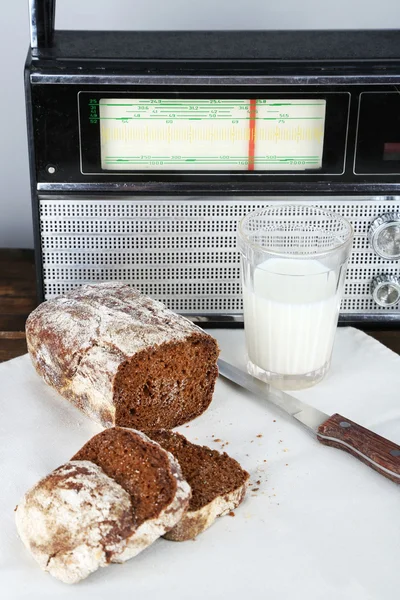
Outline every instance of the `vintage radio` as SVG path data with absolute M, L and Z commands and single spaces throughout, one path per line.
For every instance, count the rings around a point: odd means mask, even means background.
M 394 322 L 400 320 L 400 33 L 396 31 L 164 32 L 62 31 L 54 30 L 55 1 L 31 1 L 31 43 L 25 73 L 33 209 L 40 299 L 51 298 L 83 283 L 122 279 L 177 311 L 200 321 L 233 322 L 243 318 L 236 233 L 238 219 L 253 209 L 273 203 L 313 203 L 346 216 L 354 226 L 355 238 L 341 310 L 341 322 Z

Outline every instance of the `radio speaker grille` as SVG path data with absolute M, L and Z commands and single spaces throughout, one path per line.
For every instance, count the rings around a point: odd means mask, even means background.
M 361 318 L 366 315 L 400 314 L 399 306 L 383 308 L 375 304 L 369 292 L 370 280 L 379 273 L 399 274 L 399 261 L 387 261 L 377 256 L 371 247 L 367 235 L 371 220 L 382 213 L 400 210 L 400 198 L 368 197 L 293 198 L 265 197 L 206 198 L 196 197 L 169 198 L 129 197 L 88 199 L 79 197 L 49 196 L 40 198 L 39 204 L 45 299 L 52 298 L 84 283 L 111 280 L 125 281 L 180 313 L 196 315 L 240 315 L 242 311 L 239 264 L 236 237 L 237 221 L 250 211 L 275 203 L 312 204 L 339 213 L 350 220 L 355 230 L 353 251 L 350 259 L 341 313 Z

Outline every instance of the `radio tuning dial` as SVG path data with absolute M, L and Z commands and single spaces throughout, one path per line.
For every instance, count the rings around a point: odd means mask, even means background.
M 400 299 L 400 278 L 397 276 L 389 274 L 382 274 L 375 277 L 371 282 L 371 293 L 376 303 L 383 307 L 387 307 L 392 306 L 398 303 Z
M 400 259 L 400 212 L 390 212 L 377 217 L 371 222 L 369 230 L 369 238 L 374 251 L 381 257 L 388 260 L 396 260 Z

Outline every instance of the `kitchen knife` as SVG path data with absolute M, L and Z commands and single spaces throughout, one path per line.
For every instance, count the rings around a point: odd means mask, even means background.
M 400 446 L 397 445 L 350 420 L 338 414 L 329 415 L 305 403 L 282 391 L 278 390 L 223 360 L 218 359 L 219 374 L 257 396 L 270 402 L 284 411 L 312 431 L 320 442 L 326 445 L 345 450 L 375 470 L 396 483 L 400 483 Z

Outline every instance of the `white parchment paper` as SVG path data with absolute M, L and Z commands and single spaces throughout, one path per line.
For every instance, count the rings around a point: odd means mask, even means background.
M 250 472 L 252 484 L 247 498 L 234 517 L 224 517 L 194 541 L 182 543 L 159 540 L 136 558 L 124 564 L 101 569 L 80 584 L 70 587 L 41 571 L 20 542 L 15 528 L 13 510 L 23 493 L 41 477 L 70 458 L 100 428 L 45 385 L 33 370 L 27 355 L 0 365 L 0 596 L 5 600 L 23 599 L 40 600 L 59 598 L 94 599 L 126 597 L 141 600 L 188 600 L 262 598 L 273 600 L 394 600 L 398 596 L 400 549 L 400 488 L 342 451 L 322 446 L 301 426 L 272 407 L 221 379 L 217 383 L 214 400 L 209 410 L 181 431 L 192 441 L 227 451 Z M 330 414 L 338 412 L 400 444 L 400 357 L 363 333 L 351 328 L 340 328 L 337 335 L 331 371 L 324 381 L 315 387 L 294 395 Z M 222 358 L 245 367 L 243 330 L 210 330 L 220 343 Z

